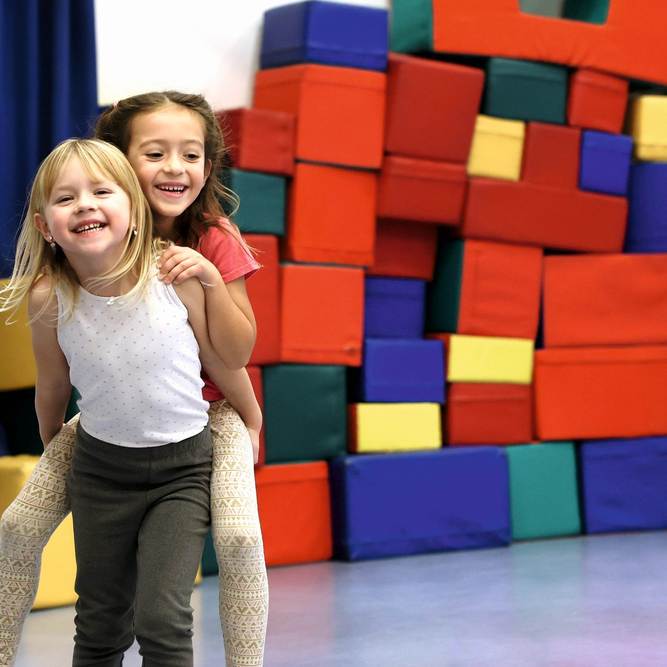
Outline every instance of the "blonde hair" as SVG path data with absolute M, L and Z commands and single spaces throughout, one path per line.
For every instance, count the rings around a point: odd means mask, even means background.
M 41 164 L 35 176 L 17 245 L 14 267 L 9 283 L 0 292 L 0 311 L 16 311 L 40 277 L 47 275 L 52 278 L 49 294 L 42 309 L 32 317 L 31 322 L 40 317 L 53 297 L 54 289 L 58 288 L 64 298 L 59 317 L 65 319 L 71 315 L 76 305 L 80 282 L 62 250 L 58 248 L 53 252 L 35 224 L 35 214 L 45 217 L 46 207 L 58 177 L 70 159 L 78 159 L 90 177 L 96 179 L 103 176 L 115 182 L 128 196 L 130 203 L 130 221 L 122 255 L 113 267 L 101 275 L 87 281 L 85 287 L 93 289 L 105 287 L 130 274 L 136 275 L 137 281 L 132 290 L 123 296 L 123 302 L 132 303 L 143 295 L 155 264 L 156 249 L 152 236 L 152 215 L 134 171 L 121 151 L 109 143 L 95 139 L 69 139 L 57 145 Z

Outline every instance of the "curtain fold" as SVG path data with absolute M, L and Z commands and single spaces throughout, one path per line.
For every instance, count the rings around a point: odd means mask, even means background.
M 0 0 L 0 181 L 2 188 L 0 199 L 0 278 L 11 274 L 16 237 L 31 181 L 40 162 L 58 142 L 72 136 L 88 136 L 98 111 L 97 100 L 94 0 Z

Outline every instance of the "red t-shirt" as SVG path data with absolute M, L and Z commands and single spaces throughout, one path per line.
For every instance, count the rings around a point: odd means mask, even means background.
M 247 279 L 259 269 L 260 265 L 250 253 L 229 233 L 217 227 L 209 227 L 199 240 L 197 251 L 214 264 L 219 271 L 225 284 L 242 277 Z M 202 374 L 205 385 L 203 392 L 204 399 L 210 402 L 222 399 L 223 395 L 217 387 L 206 375 Z M 222 218 L 218 221 L 222 227 L 230 225 L 226 219 Z

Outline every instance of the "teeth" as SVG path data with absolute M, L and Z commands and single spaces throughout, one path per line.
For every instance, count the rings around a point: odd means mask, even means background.
M 98 223 L 93 224 L 85 225 L 81 227 L 76 229 L 76 233 L 81 233 L 86 231 L 97 230 L 102 229 L 103 225 Z
M 184 191 L 185 187 L 183 186 L 170 186 L 162 185 L 157 187 L 159 187 L 159 189 L 169 192 L 175 192 L 180 193 Z

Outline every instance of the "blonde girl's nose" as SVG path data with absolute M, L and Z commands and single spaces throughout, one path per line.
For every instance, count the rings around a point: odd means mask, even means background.
M 84 210 L 88 210 L 96 208 L 96 203 L 95 199 L 91 194 L 87 193 L 82 193 L 79 198 L 77 204 L 77 210 L 81 211 Z

